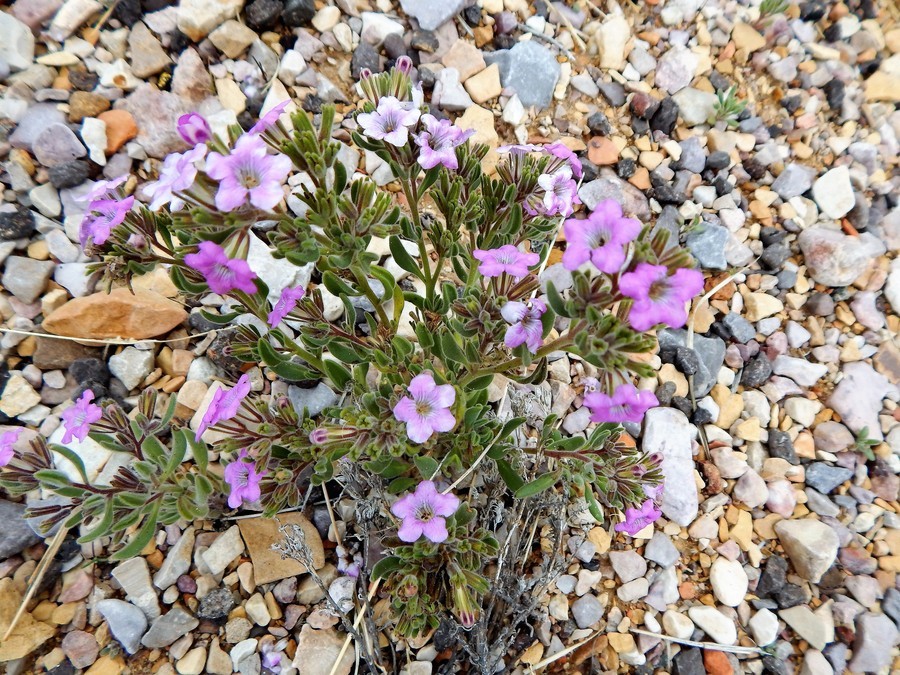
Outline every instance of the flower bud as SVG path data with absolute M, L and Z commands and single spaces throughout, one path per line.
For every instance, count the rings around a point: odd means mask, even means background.
M 207 121 L 199 114 L 192 112 L 181 116 L 178 120 L 177 129 L 179 134 L 185 142 L 193 146 L 209 141 L 212 137 L 212 131 Z
M 310 433 L 309 438 L 310 442 L 315 445 L 320 445 L 325 443 L 328 439 L 328 431 L 323 428 L 317 428 Z
M 402 55 L 398 57 L 395 63 L 395 67 L 402 73 L 407 76 L 410 72 L 412 67 L 412 61 L 407 55 Z

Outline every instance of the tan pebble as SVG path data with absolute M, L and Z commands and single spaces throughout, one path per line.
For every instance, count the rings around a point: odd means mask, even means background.
M 108 155 L 116 152 L 128 141 L 136 137 L 138 130 L 135 119 L 128 111 L 121 109 L 108 110 L 99 114 L 98 118 L 106 124 L 106 133 L 107 143 L 105 151 Z
M 615 164 L 619 158 L 619 151 L 615 144 L 611 139 L 603 137 L 593 137 L 588 144 L 588 159 L 593 163 L 599 166 L 606 166 Z
M 659 371 L 658 376 L 660 384 L 664 384 L 668 382 L 674 383 L 676 388 L 675 395 L 686 397 L 689 392 L 688 384 L 684 375 L 677 370 L 673 364 L 663 364 Z M 739 400 L 741 398 L 738 394 Z
M 185 377 L 181 376 L 171 378 L 162 388 L 162 391 L 169 393 L 173 393 L 177 391 L 183 385 L 185 381 Z

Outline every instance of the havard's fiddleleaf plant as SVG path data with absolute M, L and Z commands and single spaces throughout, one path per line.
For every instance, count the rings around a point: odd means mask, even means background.
M 63 414 L 68 437 L 90 438 L 127 458 L 106 486 L 90 484 L 75 451 L 37 441 L 32 452 L 12 457 L 10 437 L 0 453 L 3 486 L 21 493 L 41 485 L 65 500 L 31 509 L 46 523 L 83 524 L 83 541 L 102 536 L 130 542 L 115 555 L 128 558 L 141 550 L 159 525 L 207 516 L 211 496 L 222 494 L 230 509 L 257 502 L 267 515 L 302 505 L 309 486 L 339 480 L 347 461 L 379 483 L 380 559 L 353 564 L 390 594 L 397 634 L 419 635 L 451 612 L 464 629 L 475 625 L 490 585 L 483 573 L 499 553 L 492 521 L 477 511 L 472 488 L 499 475 L 511 500 L 528 500 L 549 489 L 582 497 L 598 522 L 610 511 L 626 515 L 615 529 L 633 535 L 660 516 L 661 462 L 620 440 L 623 422 L 639 422 L 657 398 L 632 383 L 654 373 L 640 356 L 655 349 L 654 327 L 685 325 L 688 302 L 702 290 L 702 277 L 666 232 L 623 215 L 621 205 L 609 199 L 575 216 L 581 162 L 564 144 L 502 146 L 494 175 L 481 168 L 489 149 L 449 121 L 427 113 L 410 78 L 410 61 L 402 57 L 388 74 L 364 73 L 352 140 L 388 164 L 403 197 L 396 199 L 363 174 L 348 175 L 340 143 L 332 138 L 336 110 L 326 105 L 317 120 L 277 105 L 246 133 L 236 126 L 219 138 L 199 114 L 184 115 L 178 129 L 192 149 L 166 158 L 157 181 L 147 186 L 149 207 L 124 194 L 125 178 L 99 183 L 87 194 L 81 241 L 109 282 L 128 283 L 135 277 L 162 265 L 189 302 L 212 293 L 221 296 L 220 311 L 203 309 L 204 317 L 229 332 L 228 353 L 248 367 L 258 364 L 288 383 L 324 382 L 340 395 L 318 415 L 295 409 L 286 398 L 252 391 L 247 373 L 232 387 L 217 387 L 197 429 L 188 432 L 168 410 L 157 419 L 155 396 L 147 392 L 131 418 L 113 401 L 91 402 L 91 391 Z M 583 438 L 563 435 L 553 414 L 527 434 L 521 417 L 498 418 L 487 389 L 499 374 L 520 385 L 545 381 L 548 361 L 563 352 L 587 363 L 596 377 L 584 378 L 584 402 L 596 427 Z M 269 289 L 245 261 L 252 237 L 264 237 L 275 256 L 299 265 L 313 264 L 316 284 Z M 561 263 L 572 275 L 571 288 L 559 289 L 539 277 L 561 228 L 566 244 Z M 224 482 L 208 469 L 206 438 L 225 461 Z M 55 469 L 53 451 L 76 467 L 77 475 Z M 372 249 L 385 240 L 391 256 L 384 265 Z M 289 178 L 297 200 L 287 209 L 284 188 Z

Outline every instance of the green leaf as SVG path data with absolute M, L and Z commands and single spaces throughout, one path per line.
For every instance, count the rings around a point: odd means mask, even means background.
M 352 365 L 362 362 L 364 360 L 354 349 L 343 343 L 336 340 L 329 345 L 329 351 L 335 358 L 344 363 Z
M 90 482 L 87 476 L 85 467 L 81 458 L 81 457 L 65 446 L 57 445 L 54 444 L 49 447 L 54 452 L 59 453 L 73 464 L 79 473 L 84 483 L 88 483 Z
M 177 469 L 184 459 L 186 455 L 188 446 L 186 436 L 182 433 L 173 434 L 172 446 L 172 450 L 164 470 L 164 475 L 169 475 Z
M 514 492 L 516 498 L 522 499 L 536 495 L 552 487 L 557 481 L 560 475 L 558 471 L 552 473 L 546 474 L 535 480 L 525 484 Z
M 569 315 L 565 307 L 565 303 L 558 291 L 556 290 L 552 281 L 548 281 L 546 285 L 546 295 L 545 297 L 550 308 L 558 315 L 564 317 L 568 317 Z
M 347 284 L 331 271 L 325 271 L 322 276 L 322 280 L 327 290 L 336 296 L 346 295 L 351 297 L 361 295 L 361 293 L 355 290 Z
M 504 440 L 514 431 L 520 426 L 525 423 L 526 419 L 523 417 L 516 417 L 506 421 L 497 436 L 497 440 Z
M 43 483 L 52 490 L 58 487 L 68 487 L 72 484 L 68 477 L 62 471 L 51 469 L 43 469 L 34 473 L 34 478 Z
M 339 362 L 327 358 L 323 363 L 326 372 L 329 378 L 338 390 L 343 390 L 352 379 L 352 375 L 350 370 Z
M 167 453 L 165 448 L 156 436 L 148 436 L 143 442 L 141 446 L 141 450 L 145 458 L 146 458 L 162 467 L 165 463 Z
M 514 493 L 521 489 L 525 483 L 524 481 L 507 460 L 501 459 L 495 460 L 500 475 L 509 489 Z
M 156 533 L 158 522 L 158 518 L 162 500 L 156 500 L 151 507 L 150 513 L 145 515 L 143 524 L 136 535 L 127 546 L 113 554 L 111 558 L 115 560 L 126 560 L 137 556 L 147 545 L 152 540 Z
M 402 289 L 399 285 L 395 285 L 393 289 L 393 313 L 392 322 L 394 326 L 398 325 L 405 309 L 405 305 L 406 303 L 404 294 Z
M 426 456 L 415 456 L 414 461 L 417 468 L 424 479 L 429 480 L 435 475 L 439 467 L 439 463 L 433 458 Z
M 374 266 L 370 268 L 371 275 L 381 282 L 384 288 L 384 294 L 382 297 L 382 302 L 386 302 L 388 298 L 393 298 L 394 290 L 396 283 L 390 272 L 383 268 Z
M 105 508 L 103 517 L 99 523 L 88 532 L 76 540 L 81 544 L 91 542 L 110 532 L 114 516 L 114 499 L 107 499 L 105 503 Z
M 601 506 L 597 501 L 592 488 L 589 486 L 585 491 L 585 496 L 589 511 L 598 523 L 604 523 L 604 518 Z
M 373 581 L 383 578 L 392 573 L 402 568 L 403 563 L 402 559 L 396 556 L 388 556 L 380 560 L 373 566 L 370 577 L 372 581 Z
M 460 363 L 466 363 L 466 357 L 452 335 L 448 333 L 443 333 L 441 336 L 441 348 L 443 353 L 446 358 Z
M 486 389 L 492 382 L 494 378 L 494 374 L 491 373 L 482 375 L 469 382 L 466 386 L 467 391 L 471 392 Z
M 388 491 L 391 494 L 397 495 L 409 490 L 419 482 L 417 479 L 408 477 L 399 477 L 389 482 Z
M 181 429 L 179 433 L 183 434 L 187 443 L 191 450 L 195 465 L 199 469 L 201 473 L 205 474 L 207 470 L 209 457 L 207 444 L 203 441 L 195 441 L 195 435 L 187 428 Z
M 423 272 L 416 263 L 414 258 L 408 253 L 404 247 L 400 238 L 396 236 L 389 237 L 389 248 L 394 259 L 400 268 L 423 280 L 424 280 Z

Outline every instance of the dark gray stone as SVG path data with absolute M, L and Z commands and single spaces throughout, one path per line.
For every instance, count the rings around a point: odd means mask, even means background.
M 722 322 L 728 330 L 732 338 L 742 344 L 746 344 L 756 338 L 756 330 L 751 323 L 739 314 L 734 312 L 729 312 L 723 317 Z
M 746 387 L 754 388 L 760 386 L 769 380 L 773 373 L 772 365 L 765 353 L 761 352 L 753 357 L 745 366 L 742 372 L 741 383 Z
M 3 525 L 0 529 L 0 560 L 8 558 L 19 553 L 26 548 L 43 540 L 29 526 L 23 515 L 26 509 L 24 505 L 10 502 L 5 500 L 0 500 L 0 521 Z
M 725 254 L 725 247 L 729 237 L 729 233 L 727 229 L 721 226 L 710 223 L 702 223 L 698 229 L 691 232 L 686 239 L 686 243 L 691 252 L 704 269 L 724 270 L 727 266 Z
M 534 106 L 545 108 L 551 103 L 553 92 L 560 74 L 560 66 L 552 52 L 534 41 L 518 42 L 511 50 L 503 50 L 490 54 L 484 54 L 487 63 L 497 63 L 500 70 L 502 86 L 512 88 L 517 94 L 522 104 L 527 107 Z
M 20 206 L 10 211 L 6 211 L 0 212 L 0 240 L 9 241 L 29 237 L 35 228 L 34 214 L 27 208 Z
M 806 484 L 824 494 L 829 494 L 841 484 L 852 477 L 853 471 L 849 469 L 838 467 L 822 462 L 814 462 L 806 467 L 805 478 Z
M 693 375 L 694 394 L 699 399 L 709 393 L 716 381 L 717 375 L 724 362 L 725 350 L 725 343 L 720 339 L 694 335 L 693 348 L 699 358 L 698 371 Z M 686 347 L 686 330 L 678 330 L 664 329 L 659 332 L 658 336 L 661 352 L 668 349 L 674 352 L 678 347 Z

